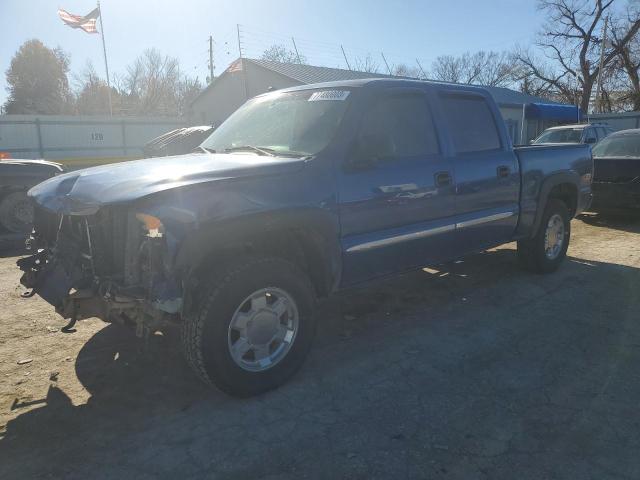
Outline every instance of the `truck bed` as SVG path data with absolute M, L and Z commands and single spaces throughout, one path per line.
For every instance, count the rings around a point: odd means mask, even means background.
M 578 203 L 572 215 L 576 215 L 587 209 L 591 201 L 591 180 L 593 172 L 593 162 L 591 154 L 591 146 L 586 144 L 538 145 L 514 147 L 514 151 L 519 161 L 521 178 L 520 217 L 517 233 L 519 237 L 528 236 L 533 230 L 540 198 L 549 180 L 560 177 L 566 178 L 581 186 L 578 195 Z

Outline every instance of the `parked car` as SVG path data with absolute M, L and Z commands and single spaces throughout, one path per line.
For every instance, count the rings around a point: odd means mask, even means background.
M 33 206 L 27 195 L 27 191 L 35 185 L 62 172 L 62 165 L 42 160 L 28 160 L 14 159 L 0 161 L 0 231 L 12 233 L 31 233 L 33 218 Z
M 613 132 L 613 129 L 605 124 L 595 123 L 590 124 L 583 124 L 567 125 L 552 127 L 547 129 L 531 143 L 535 145 L 574 143 L 595 144 L 602 140 Z
M 498 108 L 487 91 L 477 87 L 415 81 L 378 79 L 310 85 L 260 95 L 244 104 L 201 145 L 203 152 L 189 157 L 144 160 L 103 166 L 59 176 L 32 189 L 29 194 L 37 204 L 32 256 L 18 262 L 24 273 L 21 281 L 72 321 L 96 316 L 110 322 L 130 323 L 141 337 L 170 323 L 182 324 L 184 355 L 200 378 L 235 396 L 254 395 L 282 384 L 301 366 L 315 333 L 315 299 L 376 277 L 443 262 L 517 239 L 519 259 L 528 270 L 545 273 L 556 270 L 565 257 L 570 235 L 570 219 L 585 209 L 591 200 L 592 159 L 590 145 L 525 146 L 514 150 Z
M 627 210 L 640 208 L 640 128 L 615 132 L 593 148 L 594 168 L 593 191 L 594 197 L 592 209 L 596 211 L 611 210 Z
M 176 155 L 180 155 L 193 152 L 213 131 L 214 127 L 210 126 L 195 126 L 176 129 L 159 136 L 148 142 L 144 147 L 144 156 L 148 158 Z

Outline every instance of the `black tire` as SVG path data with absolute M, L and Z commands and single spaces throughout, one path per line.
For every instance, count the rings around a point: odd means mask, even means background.
M 553 198 L 547 202 L 538 230 L 533 238 L 519 241 L 517 245 L 518 258 L 522 266 L 527 270 L 537 273 L 550 273 L 556 271 L 564 259 L 569 245 L 570 237 L 570 217 L 568 209 L 565 203 L 561 200 Z M 545 246 L 545 238 L 548 224 L 550 220 L 555 214 L 561 217 L 564 228 L 563 240 L 560 251 L 554 258 L 550 258 L 546 255 Z
M 33 206 L 25 191 L 18 191 L 6 194 L 0 201 L 0 226 L 12 233 L 30 233 L 32 229 L 33 217 Z
M 189 364 L 203 381 L 214 385 L 225 393 L 239 397 L 253 396 L 275 388 L 287 381 L 302 365 L 310 349 L 315 332 L 315 294 L 311 282 L 302 270 L 289 261 L 278 258 L 254 258 L 226 269 L 217 279 L 210 279 L 210 286 L 201 294 L 192 314 L 184 318 L 182 336 L 184 354 Z M 258 290 L 273 287 L 285 291 L 295 302 L 299 315 L 297 332 L 289 350 L 282 359 L 266 370 L 258 372 L 248 371 L 240 367 L 233 359 L 228 344 L 229 326 L 233 315 L 247 297 Z

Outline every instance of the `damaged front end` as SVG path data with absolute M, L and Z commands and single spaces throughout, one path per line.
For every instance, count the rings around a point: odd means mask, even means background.
M 89 215 L 70 215 L 52 212 L 40 206 L 36 206 L 33 233 L 27 244 L 34 254 L 18 261 L 18 266 L 24 273 L 20 281 L 29 291 L 22 296 L 30 297 L 36 294 L 55 307 L 57 312 L 70 322 L 66 328 L 72 328 L 77 320 L 96 317 L 106 321 L 134 326 L 138 336 L 144 336 L 170 322 L 178 320 L 182 305 L 182 289 L 179 281 L 171 270 L 171 252 L 167 245 L 167 235 L 160 220 L 150 214 L 133 212 L 121 206 L 106 206 Z

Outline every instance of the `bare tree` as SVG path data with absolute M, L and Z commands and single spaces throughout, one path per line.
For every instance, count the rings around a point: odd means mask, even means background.
M 572 101 L 577 90 L 580 96 L 579 103 L 583 111 L 588 111 L 591 96 L 599 71 L 599 53 L 602 42 L 600 35 L 602 23 L 605 15 L 610 13 L 613 0 L 539 0 L 538 8 L 546 13 L 548 20 L 541 31 L 537 44 L 548 59 L 548 62 L 541 61 L 528 50 L 519 50 L 517 57 L 529 75 L 547 83 L 564 101 Z M 626 25 L 625 30 L 621 31 L 617 41 L 605 46 L 603 65 L 608 66 L 632 40 L 640 28 L 640 17 L 636 14 Z
M 474 53 L 467 52 L 457 57 L 446 55 L 437 57 L 431 67 L 430 75 L 433 79 L 443 81 L 455 83 L 476 84 L 487 86 L 499 86 L 504 87 L 513 85 L 516 72 L 517 62 L 514 56 L 508 52 L 479 51 Z
M 430 77 L 435 80 L 453 83 L 467 83 L 463 80 L 464 72 L 464 66 L 462 65 L 461 58 L 448 55 L 444 55 L 436 58 L 436 60 L 431 64 Z
M 413 78 L 419 78 L 420 74 L 419 68 L 407 65 L 408 64 L 400 63 L 392 66 L 392 74 L 396 76 L 408 77 Z
M 354 60 L 354 70 L 362 72 L 371 73 L 379 73 L 379 63 L 376 62 L 370 54 L 365 55 L 367 56 L 361 57 L 356 57 Z
M 110 114 L 109 103 L 109 91 L 106 82 L 99 77 L 91 61 L 88 61 L 83 70 L 79 75 L 74 75 L 74 79 L 76 95 L 75 102 L 75 109 L 78 114 L 87 115 Z M 117 90 L 112 89 L 112 98 L 114 111 L 118 112 L 120 103 Z
M 626 32 L 630 29 L 630 25 L 638 15 L 638 9 L 636 5 L 630 4 L 627 9 L 626 16 L 612 21 L 611 30 L 611 44 L 618 46 L 619 54 L 612 63 L 613 67 L 607 73 L 608 84 L 613 83 L 612 91 L 616 93 L 622 105 L 617 105 L 617 109 L 639 111 L 640 107 L 640 39 L 638 35 L 634 35 L 626 44 L 621 45 Z M 612 78 L 618 82 L 611 81 Z
M 283 63 L 295 63 L 306 64 L 308 59 L 303 55 L 298 55 L 295 51 L 288 49 L 283 44 L 277 44 L 271 46 L 263 52 L 261 59 L 271 61 Z

